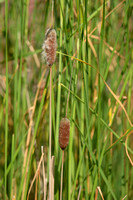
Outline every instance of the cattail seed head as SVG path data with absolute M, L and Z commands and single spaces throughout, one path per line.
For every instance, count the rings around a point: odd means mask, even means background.
M 59 144 L 61 149 L 64 150 L 68 144 L 69 143 L 69 139 L 70 125 L 70 121 L 66 118 L 62 118 L 61 123 L 60 121 L 59 134 Z
M 47 30 L 45 35 L 45 39 L 42 47 L 43 51 L 42 52 L 42 56 L 43 60 L 45 59 L 47 64 L 48 64 L 49 67 L 52 66 L 55 61 L 56 57 L 56 50 L 57 46 L 56 37 L 56 33 L 55 29 L 54 29 L 51 28 Z

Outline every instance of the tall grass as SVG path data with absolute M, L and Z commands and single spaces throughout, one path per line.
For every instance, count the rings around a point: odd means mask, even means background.
M 132 1 L 119 0 L 113 1 L 108 0 L 98 1 L 77 0 L 73 1 L 67 0 L 53 1 L 53 9 L 52 6 L 52 1 L 43 1 L 31 0 L 13 1 L 1 0 L 0 5 L 0 67 L 1 71 L 0 76 L 0 172 L 0 199 L 42 199 L 49 196 L 49 142 L 49 99 L 50 97 L 49 88 L 50 79 L 48 66 L 42 63 L 41 58 L 41 48 L 44 38 L 44 34 L 47 28 L 54 27 L 57 33 L 57 40 L 58 46 L 56 63 L 52 66 L 51 89 L 51 107 L 52 111 L 51 122 L 52 131 L 51 150 L 51 156 L 55 156 L 55 161 L 52 162 L 51 171 L 52 176 L 51 181 L 54 187 L 54 192 L 51 196 L 51 199 L 54 194 L 54 199 L 60 200 L 60 183 L 62 159 L 62 152 L 59 146 L 59 129 L 60 119 L 66 116 L 67 97 L 70 91 L 69 101 L 67 111 L 67 117 L 70 121 L 70 131 L 69 144 L 64 153 L 63 182 L 62 199 L 105 199 L 109 200 L 114 199 L 132 199 L 133 193 L 133 169 L 132 165 L 133 153 L 133 141 L 132 143 L 133 121 L 133 54 L 133 40 L 132 33 L 133 5 Z M 43 152 L 41 152 L 41 146 L 43 146 Z M 44 169 L 41 164 L 43 160 Z M 47 187 L 42 184 L 47 183 Z M 128 136 L 127 144 L 125 141 Z

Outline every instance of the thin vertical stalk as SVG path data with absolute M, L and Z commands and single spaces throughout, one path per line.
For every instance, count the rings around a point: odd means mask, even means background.
M 60 200 L 62 200 L 62 196 L 63 182 L 63 171 L 64 157 L 64 149 L 62 152 L 62 160 L 61 173 L 61 178 L 60 191 Z
M 55 139 L 56 137 L 55 144 L 55 155 L 58 156 L 58 140 L 59 126 L 59 122 L 60 116 L 59 118 L 60 114 L 60 103 L 61 91 L 61 87 L 60 82 L 61 84 L 61 79 L 62 63 L 62 56 L 60 53 L 59 58 L 59 72 L 58 87 L 57 102 L 57 108 L 56 123 L 56 134 L 54 135 L 56 135 Z M 61 0 L 60 11 L 60 27 L 61 25 L 60 32 L 60 46 L 62 46 L 62 38 L 63 22 L 63 17 L 62 13 L 64 9 L 64 0 Z
M 89 69 L 86 64 L 85 69 L 85 74 L 84 76 L 86 80 L 86 84 L 84 88 L 86 90 L 85 93 L 86 93 L 85 96 L 87 113 L 86 118 L 87 119 L 86 124 L 88 124 L 87 127 L 88 142 L 90 142 L 91 141 L 89 128 L 90 126 L 89 119 L 90 121 L 89 112 L 89 79 L 88 81 L 89 75 Z M 85 0 L 85 8 L 84 21 L 85 25 L 84 29 L 85 27 L 86 36 L 85 51 L 83 56 L 85 56 L 85 59 L 88 63 L 88 32 L 87 34 L 88 30 L 87 16 L 88 6 L 87 8 L 88 4 L 88 2 L 89 1 Z M 87 170 L 86 168 L 87 164 L 88 164 L 86 158 L 85 160 L 85 156 L 83 159 L 83 163 L 84 167 L 83 165 L 84 175 L 83 173 L 84 180 L 85 196 L 84 195 L 85 199 L 88 199 L 88 195 L 87 182 L 87 178 L 85 178 L 87 173 L 88 168 Z
M 17 101 L 18 85 L 18 73 L 17 68 L 19 67 L 18 62 L 18 47 L 19 49 L 18 44 L 18 39 L 19 25 L 20 19 L 17 20 L 16 28 L 16 32 L 15 35 L 16 33 L 15 47 L 14 58 L 15 56 L 14 65 L 14 71 L 16 71 L 16 73 L 14 79 L 14 95 L 13 102 L 14 100 L 13 105 L 14 103 L 13 107 L 14 105 L 14 147 L 15 145 L 15 140 L 17 139 L 15 139 L 17 136 L 17 129 L 18 125 L 17 124 L 19 123 L 17 119 L 17 114 L 16 109 Z M 16 12 L 15 17 L 17 17 L 17 13 Z
M 5 22 L 6 38 L 6 50 L 5 54 L 6 60 L 6 114 L 5 119 L 6 117 L 5 122 L 5 189 L 4 196 L 5 200 L 6 200 L 6 196 L 7 180 L 7 154 L 8 138 L 8 0 L 5 0 Z
M 57 97 L 57 104 L 56 108 L 57 112 L 56 115 L 56 122 L 55 137 L 55 165 L 57 165 L 58 161 L 58 138 L 59 128 L 60 114 L 60 110 L 61 94 L 61 84 L 60 86 L 61 80 L 62 64 L 62 56 L 60 53 L 59 58 L 59 77 L 58 82 Z M 62 13 L 64 9 L 64 0 L 61 0 L 60 3 L 60 40 L 59 38 L 60 44 L 58 45 L 62 46 L 62 38 L 63 22 L 63 13 Z M 59 199 L 59 192 L 58 185 L 56 185 L 56 189 L 55 189 L 56 191 L 55 198 Z M 58 170 L 59 169 L 55 168 L 56 172 L 55 173 L 55 179 L 59 178 L 57 176 L 57 174 Z M 60 51 L 61 53 L 61 50 Z
M 72 68 L 70 80 L 69 89 L 67 100 L 66 107 L 66 115 L 65 115 L 67 119 L 68 110 L 69 100 L 70 96 L 70 92 L 71 84 L 72 80 L 73 68 Z
M 22 54 L 24 55 L 27 50 L 27 46 L 26 43 L 28 35 L 28 14 L 29 4 L 29 0 L 25 0 L 23 8 L 23 21 L 22 40 L 23 49 Z M 25 62 L 23 65 L 23 70 L 24 76 L 22 78 L 23 82 L 22 89 L 22 110 L 24 114 L 26 111 L 26 107 L 27 105 L 26 100 L 27 84 L 27 65 Z M 22 129 L 22 135 L 25 133 L 25 126 L 23 126 Z M 22 136 L 21 135 L 20 138 L 21 139 Z
M 73 139 L 75 127 L 74 123 L 72 123 L 70 129 L 69 145 L 68 152 L 68 185 L 68 195 L 67 199 L 70 200 L 72 199 L 71 193 L 72 185 L 72 179 L 74 176 L 74 171 L 75 163 L 73 161 L 74 157 L 73 146 Z M 72 76 L 72 82 L 71 87 L 75 94 L 76 92 L 76 81 L 75 70 L 73 66 L 73 62 L 69 57 L 69 64 L 68 64 L 71 76 Z M 68 2 L 70 18 L 71 24 L 74 24 L 74 14 L 73 10 L 74 6 L 74 1 L 69 0 Z M 76 104 L 75 97 L 72 97 L 70 101 L 71 109 L 71 116 L 73 120 L 75 119 L 76 111 Z M 73 36 L 69 38 L 69 44 L 67 46 L 69 56 L 70 55 L 74 53 L 74 45 L 73 47 L 74 41 L 74 36 Z M 70 28 L 69 26 L 70 30 L 71 30 L 71 25 Z
M 23 52 L 23 48 L 21 48 L 20 57 L 20 61 L 18 75 L 18 83 L 17 87 L 18 85 L 17 89 L 18 93 L 17 91 L 17 104 L 16 117 L 16 121 L 18 122 L 16 126 L 16 132 L 14 140 L 14 144 L 16 147 L 17 133 L 18 135 L 19 120 L 20 109 L 21 95 L 21 90 L 22 84 L 21 86 L 22 82 L 21 84 L 22 69 L 22 60 L 23 54 L 22 56 Z M 21 21 L 20 19 L 21 27 L 21 47 L 23 47 L 22 41 L 23 35 L 23 17 L 22 13 L 23 13 L 22 3 L 20 3 L 21 5 Z
M 132 92 L 133 78 L 133 63 L 131 66 L 131 72 L 129 78 L 129 84 L 128 97 L 128 101 L 127 108 L 128 114 L 130 117 L 131 111 L 131 101 L 132 97 L 131 99 Z M 126 159 L 126 179 L 129 180 L 130 174 L 130 164 L 127 160 L 129 159 L 127 157 Z M 126 194 L 130 193 L 129 192 L 129 182 L 127 181 L 125 188 Z M 127 120 L 127 128 L 129 126 L 129 122 Z M 128 146 L 129 145 L 129 141 L 127 141 Z
M 46 185 L 45 181 L 46 183 L 45 173 L 44 160 L 44 155 L 43 158 L 42 163 L 43 177 L 43 191 L 44 195 L 43 200 L 46 200 Z M 43 147 L 42 145 L 41 148 L 41 153 L 44 154 Z
M 54 173 L 54 156 L 52 156 L 51 159 L 51 200 L 54 200 L 54 180 L 55 182 Z
M 70 128 L 70 135 L 69 142 L 69 146 L 68 155 L 69 153 L 68 157 L 69 155 L 68 171 L 68 200 L 74 199 L 71 197 L 72 179 L 72 172 L 73 172 L 72 170 L 74 166 L 72 166 L 73 153 L 72 149 L 73 143 L 74 127 L 74 123 L 73 122 Z M 75 119 L 75 115 L 76 107 L 75 99 L 72 99 L 72 100 L 71 104 L 73 108 L 72 115 L 72 119 Z
M 131 98 L 132 100 L 131 94 L 132 88 L 133 72 L 133 63 L 131 66 L 131 71 L 129 77 L 128 97 L 127 110 L 128 115 L 130 116 L 131 112 Z M 130 23 L 129 16 L 130 16 L 128 12 L 127 11 L 125 18 L 126 16 L 126 24 L 125 26 L 127 30 L 125 31 L 126 35 L 126 57 L 128 57 L 129 51 L 130 50 L 129 47 L 129 32 L 130 34 L 129 27 L 129 21 Z M 128 158 L 126 158 L 126 171 L 125 175 L 126 179 L 127 180 L 131 179 L 129 178 L 130 176 L 131 175 L 129 169 L 130 171 L 130 165 L 128 161 L 127 162 Z M 125 194 L 130 194 L 129 193 L 129 184 L 128 180 L 126 184 L 125 183 L 125 187 L 124 191 L 127 193 Z M 131 6 L 131 1 L 124 3 L 127 5 L 125 6 Z M 127 128 L 129 128 L 129 123 L 127 120 Z M 129 145 L 130 143 L 128 140 L 127 144 Z M 129 7 L 128 7 L 128 11 L 129 11 Z M 131 174 L 133 171 L 132 169 Z M 128 195 L 128 197 L 129 199 L 129 195 Z
M 101 129 L 100 125 L 101 111 L 101 85 L 100 80 L 101 82 L 100 76 L 99 74 L 98 79 L 98 127 L 97 142 L 97 149 L 98 159 L 99 161 L 100 153 L 100 135 Z M 102 23 L 101 30 L 100 39 L 99 54 L 99 71 L 101 74 L 101 71 L 103 63 L 103 46 L 104 32 L 105 16 L 105 0 L 103 2 L 103 11 L 102 16 L 103 14 Z
M 10 200 L 13 198 L 11 196 L 12 192 L 12 186 L 13 172 L 14 168 L 13 163 L 15 162 L 13 162 L 14 148 L 14 133 L 12 136 L 12 143 L 11 156 L 11 166 L 10 179 Z
M 82 12 L 81 7 L 80 0 L 77 0 L 77 5 L 78 21 L 78 25 L 79 39 L 77 41 L 77 56 L 79 59 L 82 55 L 81 46 L 82 48 L 82 40 L 83 42 L 82 35 L 82 29 L 80 29 L 80 24 L 82 20 Z M 85 109 L 84 111 L 85 106 L 82 102 L 80 108 L 80 110 L 79 123 L 81 128 L 82 136 L 84 135 L 84 115 Z M 82 183 L 84 171 L 83 173 L 83 163 L 82 161 L 81 166 L 79 173 L 79 182 L 80 186 Z M 80 158 L 81 160 L 82 154 L 83 146 L 81 142 L 81 140 L 79 137 L 79 159 L 78 163 L 80 163 Z M 84 101 L 84 85 L 82 80 L 82 83 L 81 96 Z M 79 62 L 77 62 L 77 70 L 79 67 Z M 83 197 L 83 193 L 81 193 L 81 200 Z M 75 194 L 72 194 L 72 199 L 74 195 Z M 83 184 L 82 187 L 83 189 Z M 78 74 L 77 75 L 78 77 Z M 76 177 L 75 178 L 76 180 Z M 75 184 L 74 185 L 75 187 Z
M 52 190 L 51 181 L 51 144 L 52 130 L 52 111 L 51 107 L 52 97 L 52 67 L 50 67 L 50 97 L 49 112 L 49 199 L 51 200 L 51 191 L 52 193 L 51 188 Z

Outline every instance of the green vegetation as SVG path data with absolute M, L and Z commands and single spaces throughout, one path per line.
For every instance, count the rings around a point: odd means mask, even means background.
M 64 168 L 62 200 L 83 199 L 88 199 L 92 200 L 101 199 L 109 200 L 132 199 L 133 195 L 133 141 L 132 139 L 133 129 L 133 30 L 132 26 L 133 20 L 133 4 L 131 0 L 100 1 L 74 0 L 41 1 L 35 0 L 26 0 L 16 1 L 0 0 L 0 199 L 20 200 L 31 199 L 45 199 L 45 193 L 47 200 L 49 195 L 49 130 L 50 124 L 49 120 L 50 78 L 49 67 L 42 60 L 41 56 L 42 46 L 47 28 L 53 27 L 56 31 L 57 35 L 57 42 L 56 61 L 52 67 L 52 99 L 51 97 L 52 113 L 51 119 L 52 137 L 51 156 L 54 156 L 51 163 L 53 176 L 51 182 L 51 198 L 59 200 L 61 175 L 62 151 L 59 146 L 59 126 L 61 118 L 65 117 L 68 95 L 69 99 L 68 106 L 67 117 L 70 121 L 70 131 L 69 144 L 64 152 Z

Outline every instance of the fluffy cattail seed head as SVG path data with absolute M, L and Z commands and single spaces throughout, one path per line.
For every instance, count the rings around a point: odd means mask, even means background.
M 55 29 L 51 29 L 53 28 L 49 29 L 46 31 L 45 38 L 42 48 L 43 49 L 42 54 L 43 61 L 45 59 L 47 64 L 49 65 L 47 66 L 52 66 L 55 61 L 56 57 L 56 50 L 57 46 L 56 39 L 56 33 Z
M 66 118 L 62 118 L 61 123 L 60 121 L 59 134 L 59 144 L 61 149 L 64 150 L 68 144 L 69 143 L 69 139 L 70 125 L 70 121 Z

